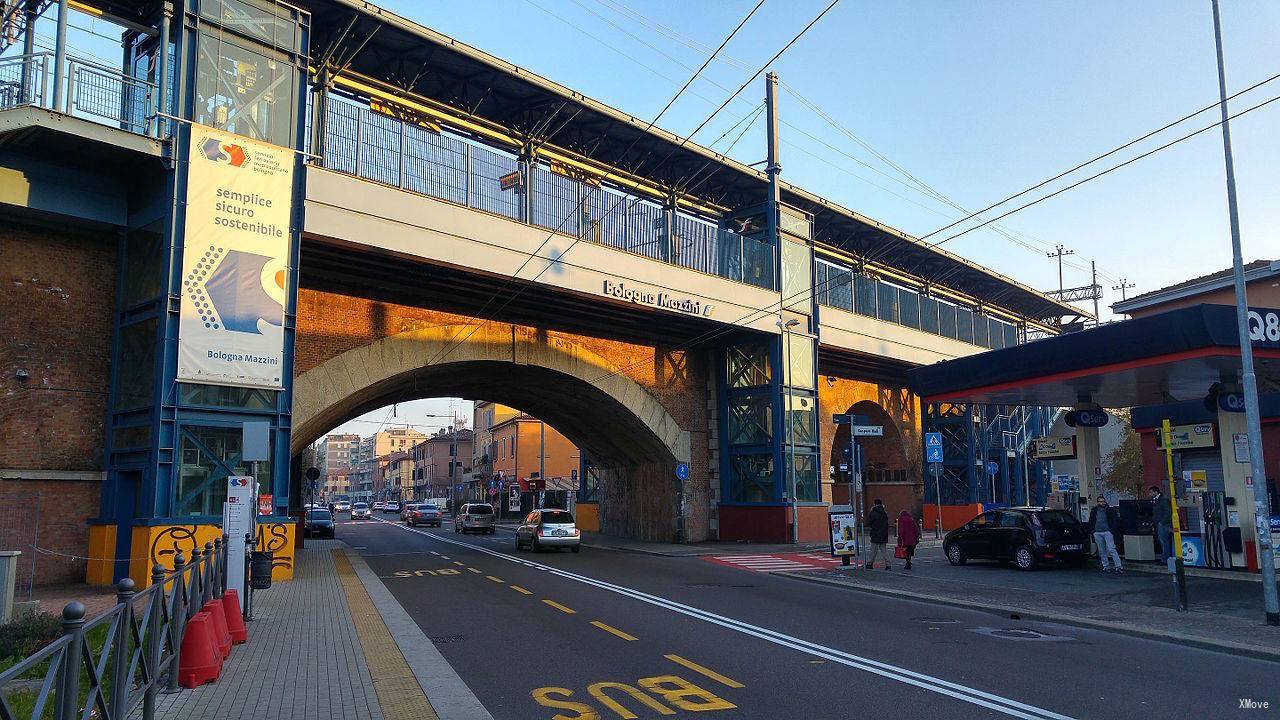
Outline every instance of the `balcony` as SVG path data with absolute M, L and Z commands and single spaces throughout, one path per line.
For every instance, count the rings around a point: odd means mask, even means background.
M 27 107 L 48 110 L 139 135 L 158 138 L 160 126 L 155 120 L 156 85 L 147 81 L 132 77 L 119 70 L 86 59 L 67 57 L 61 75 L 63 86 L 60 97 L 55 97 L 54 86 L 58 71 L 53 52 L 40 52 L 0 58 L 0 110 Z

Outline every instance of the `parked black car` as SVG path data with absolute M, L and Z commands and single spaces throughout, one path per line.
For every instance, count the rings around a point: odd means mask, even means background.
M 331 513 L 327 510 L 321 509 L 307 511 L 304 528 L 305 536 L 326 537 L 333 538 L 335 535 L 334 524 Z
M 1087 561 L 1089 547 L 1084 526 L 1071 514 L 1063 510 L 1038 507 L 1018 507 L 988 511 L 981 514 L 961 527 L 951 531 L 944 537 L 944 551 L 951 565 L 962 565 L 970 559 L 989 559 L 1005 562 L 1012 561 L 1019 569 L 1030 570 L 1043 562 L 1061 562 L 1077 568 Z

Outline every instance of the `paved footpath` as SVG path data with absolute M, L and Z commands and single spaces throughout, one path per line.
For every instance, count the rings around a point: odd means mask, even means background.
M 204 718 L 275 720 L 298 718 L 323 718 L 335 720 L 378 720 L 454 718 L 492 720 L 477 700 L 358 557 L 347 556 L 346 545 L 338 541 L 308 540 L 306 548 L 299 552 L 294 581 L 278 583 L 255 594 L 254 621 L 249 624 L 250 639 L 246 644 L 235 646 L 218 682 L 160 697 L 156 716 L 165 720 Z

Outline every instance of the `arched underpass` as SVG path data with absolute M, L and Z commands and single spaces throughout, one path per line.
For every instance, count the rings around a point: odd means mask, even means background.
M 451 396 L 496 401 L 524 411 L 552 425 L 582 449 L 598 469 L 601 532 L 648 540 L 679 541 L 688 495 L 674 477 L 674 464 L 691 460 L 690 437 L 650 393 L 597 356 L 575 345 L 528 338 L 523 349 L 509 334 L 501 353 L 483 339 L 452 344 L 448 340 L 459 335 L 457 326 L 438 326 L 394 335 L 337 355 L 299 375 L 295 380 L 294 425 L 290 450 L 293 456 L 335 426 L 380 407 L 416 399 Z

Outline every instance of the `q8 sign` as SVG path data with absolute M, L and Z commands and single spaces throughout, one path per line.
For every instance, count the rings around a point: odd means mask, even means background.
M 1273 345 L 1280 347 L 1280 310 L 1251 308 L 1248 314 L 1248 326 L 1250 339 L 1254 344 Z

